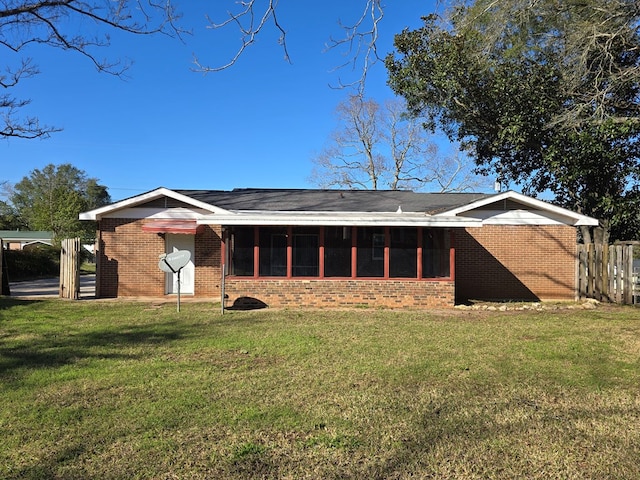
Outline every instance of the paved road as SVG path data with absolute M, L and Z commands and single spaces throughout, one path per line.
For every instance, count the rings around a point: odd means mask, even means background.
M 14 282 L 10 283 L 10 292 L 12 297 L 59 297 L 59 278 L 48 278 L 29 281 L 19 282 Z M 95 275 L 81 275 L 80 280 L 81 285 L 80 296 L 82 299 L 95 298 Z

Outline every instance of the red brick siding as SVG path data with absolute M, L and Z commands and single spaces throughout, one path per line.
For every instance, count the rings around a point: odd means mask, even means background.
M 576 231 L 574 227 L 561 225 L 531 226 L 496 226 L 491 225 L 478 228 L 471 228 L 456 231 L 455 243 L 456 249 L 456 302 L 472 299 L 515 299 L 530 300 L 561 299 L 574 300 L 575 294 Z
M 332 279 L 309 279 L 305 280 L 289 279 L 257 279 L 234 277 L 228 277 L 225 284 L 225 292 L 228 296 L 226 306 L 231 306 L 240 298 L 256 299 L 272 307 L 345 307 L 365 305 L 373 307 L 396 308 L 429 308 L 450 307 L 454 306 L 454 281 L 437 281 L 349 279 L 340 280 Z
M 227 306 L 240 297 L 256 298 L 271 306 L 351 306 L 365 304 L 378 307 L 447 307 L 466 299 L 573 299 L 575 294 L 576 229 L 568 226 L 486 226 L 455 231 L 456 258 L 455 281 L 336 279 L 258 279 L 229 277 L 226 284 Z M 158 257 L 166 249 L 163 237 L 140 230 L 144 220 L 124 219 L 102 219 L 100 223 L 97 293 L 98 297 L 164 296 L 164 273 L 158 269 Z M 207 227 L 195 236 L 195 296 L 218 299 L 220 294 L 221 230 L 219 226 Z
M 104 219 L 99 222 L 98 280 L 95 293 L 100 298 L 142 296 L 163 296 L 165 292 L 165 274 L 158 267 L 159 255 L 165 252 L 165 239 L 154 233 L 142 232 L 141 227 L 145 220 L 127 219 Z M 213 228 L 206 226 L 203 231 L 195 236 L 195 296 L 220 296 L 220 227 Z
M 195 295 L 219 298 L 220 294 L 221 272 L 221 226 L 201 226 L 202 231 L 195 236 L 195 250 L 194 254 L 195 274 Z

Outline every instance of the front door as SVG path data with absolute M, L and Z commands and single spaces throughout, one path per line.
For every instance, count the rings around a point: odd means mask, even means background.
M 188 264 L 180 270 L 180 294 L 194 294 L 194 280 L 195 276 L 194 255 L 195 236 L 183 234 L 171 234 L 167 233 L 165 237 L 166 239 L 166 253 L 172 253 L 181 250 L 188 250 L 191 254 L 191 258 Z M 165 288 L 167 294 L 178 294 L 178 275 L 173 273 L 166 273 Z

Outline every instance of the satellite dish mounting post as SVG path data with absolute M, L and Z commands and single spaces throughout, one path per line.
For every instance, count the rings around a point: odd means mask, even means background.
M 161 270 L 167 273 L 177 274 L 177 311 L 180 312 L 181 282 L 181 270 L 189 263 L 191 255 L 189 251 L 185 250 L 181 251 L 179 250 L 172 253 L 160 255 L 160 260 L 158 265 Z

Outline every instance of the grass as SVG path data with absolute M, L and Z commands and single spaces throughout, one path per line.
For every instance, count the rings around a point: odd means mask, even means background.
M 604 306 L 588 311 L 569 310 L 509 312 L 465 311 L 274 311 L 232 312 L 222 316 L 214 305 L 185 303 L 177 314 L 173 304 L 161 305 L 108 302 L 22 301 L 0 298 L 0 479 L 227 479 L 268 478 L 315 479 L 496 478 L 635 479 L 640 473 L 640 310 Z

